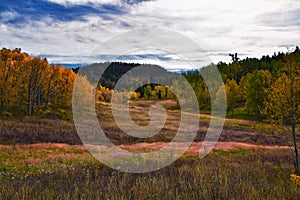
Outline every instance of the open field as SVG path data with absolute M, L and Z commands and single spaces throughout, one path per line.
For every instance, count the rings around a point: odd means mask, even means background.
M 0 133 L 0 144 L 22 144 L 45 143 L 64 143 L 74 145 L 82 144 L 78 136 L 73 122 L 56 119 L 52 119 L 33 117 L 16 118 L 14 117 L 3 117 L 0 121 L 1 132 Z M 224 142 L 239 142 L 260 145 L 273 145 L 288 146 L 291 139 L 290 134 L 285 133 L 285 129 L 281 127 L 247 120 L 233 119 L 227 119 L 221 135 L 219 141 Z M 167 120 L 165 125 L 159 133 L 152 137 L 145 139 L 132 137 L 123 132 L 114 121 L 112 116 L 110 107 L 106 104 L 98 104 L 98 117 L 99 123 L 109 139 L 114 143 L 118 145 L 125 144 L 131 144 L 145 142 L 149 143 L 156 142 L 168 142 L 172 140 L 176 133 L 180 122 L 180 113 L 175 110 L 168 110 Z M 137 105 L 131 106 L 131 112 L 133 120 L 139 125 L 147 125 L 149 122 L 149 118 L 147 106 L 156 101 L 151 101 L 148 105 L 143 101 L 136 101 Z M 198 130 L 194 141 L 198 142 L 203 140 L 207 131 L 209 124 L 210 116 L 202 113 L 201 116 Z M 198 116 L 190 116 L 194 117 Z
M 1 146 L 0 199 L 296 199 L 300 199 L 299 186 L 290 180 L 291 158 L 287 150 L 278 150 L 238 149 L 227 151 L 216 150 L 204 159 L 200 159 L 189 153 L 171 165 L 158 171 L 144 174 L 131 174 L 115 171 L 94 160 L 82 147 L 56 144 L 38 144 L 34 145 Z
M 293 171 L 293 162 L 289 145 L 289 136 L 279 130 L 285 130 L 280 127 L 275 127 L 267 124 L 244 120 L 227 119 L 220 139 L 214 150 L 207 157 L 200 159 L 197 154 L 209 124 L 210 115 L 201 115 L 199 127 L 193 144 L 181 158 L 169 166 L 154 172 L 142 174 L 134 174 L 124 173 L 111 169 L 94 159 L 82 145 L 72 122 L 57 119 L 21 118 L 3 117 L 1 121 L 0 144 L 0 199 L 300 199 L 300 183 L 292 181 L 290 176 Z M 162 147 L 173 138 L 177 130 L 180 113 L 175 110 L 168 110 L 167 121 L 162 130 L 155 136 L 145 139 L 137 138 L 127 135 L 117 127 L 111 116 L 111 110 L 107 104 L 98 104 L 98 115 L 99 123 L 107 135 L 115 144 L 124 149 L 131 151 L 145 152 L 154 151 Z M 146 125 L 149 121 L 148 111 L 149 105 L 145 105 L 144 102 L 140 101 L 131 106 L 131 115 L 137 124 Z

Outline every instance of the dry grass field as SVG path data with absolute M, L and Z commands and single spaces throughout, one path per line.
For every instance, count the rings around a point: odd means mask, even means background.
M 283 128 L 245 120 L 227 120 L 218 144 L 214 150 L 206 157 L 201 160 L 198 156 L 198 151 L 209 124 L 209 116 L 201 115 L 198 131 L 193 144 L 181 158 L 172 164 L 158 171 L 142 174 L 136 174 L 124 173 L 111 169 L 93 158 L 82 145 L 72 122 L 57 119 L 25 118 L 17 118 L 5 117 L 1 118 L 0 147 L 0 199 L 273 199 L 300 199 L 300 183 L 291 178 L 293 167 L 291 152 L 288 146 L 289 136 L 282 132 Z M 176 133 L 180 116 L 179 112 L 175 110 L 168 110 L 167 121 L 162 130 L 155 136 L 145 139 L 129 136 L 119 129 L 111 117 L 111 108 L 106 104 L 98 104 L 98 114 L 99 123 L 111 141 L 120 147 L 132 151 L 142 151 L 147 152 L 159 149 L 172 139 Z M 149 121 L 148 111 L 150 104 L 159 103 L 166 107 L 170 106 L 169 102 L 165 106 L 163 102 L 144 102 L 138 101 L 131 104 L 131 114 L 136 123 L 140 125 L 147 125 Z

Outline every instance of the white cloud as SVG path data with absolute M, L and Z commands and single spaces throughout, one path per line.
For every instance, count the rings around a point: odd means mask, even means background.
M 183 1 L 165 0 L 159 0 L 155 1 L 145 1 L 136 5 L 128 6 L 127 4 L 128 12 L 121 15 L 109 14 L 108 12 L 105 17 L 95 14 L 86 16 L 82 21 L 57 21 L 45 18 L 44 21 L 33 21 L 29 24 L 21 28 L 8 25 L 0 25 L 0 32 L 1 35 L 0 44 L 9 48 L 20 47 L 29 52 L 36 55 L 43 54 L 68 55 L 69 57 L 60 57 L 48 59 L 57 62 L 61 59 L 68 59 L 68 62 L 75 61 L 80 61 L 80 55 L 88 55 L 102 42 L 117 34 L 137 28 L 148 27 L 166 28 L 183 34 L 197 42 L 208 54 L 213 62 L 217 62 L 221 60 L 228 62 L 230 58 L 227 54 L 233 52 L 237 52 L 241 54 L 240 58 L 247 57 L 257 57 L 279 51 L 285 50 L 282 46 L 289 44 L 299 45 L 299 40 L 300 30 L 299 26 L 279 25 L 274 26 L 270 23 L 266 24 L 261 23 L 268 14 L 300 8 L 299 1 L 285 0 L 267 0 L 263 1 L 259 0 L 244 1 L 230 0 L 225 1 L 213 0 L 208 1 L 198 0 L 187 0 Z M 119 5 L 124 1 L 118 0 L 48 0 L 66 6 L 71 5 L 102 4 Z M 0 13 L 1 18 L 12 19 L 18 14 L 13 12 Z M 173 62 L 168 63 L 175 66 L 178 59 L 174 59 Z M 160 61 L 154 60 L 155 64 L 159 64 Z M 286 23 L 283 18 L 280 23 Z M 151 61 L 146 59 L 141 62 Z
M 17 18 L 19 16 L 17 12 L 13 11 L 3 11 L 5 12 L 0 12 L 0 20 L 2 23 L 7 22 L 11 20 L 13 20 Z

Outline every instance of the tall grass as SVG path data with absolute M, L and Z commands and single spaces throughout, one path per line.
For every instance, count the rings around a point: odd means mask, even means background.
M 131 174 L 119 172 L 111 169 L 92 159 L 88 159 L 79 161 L 46 162 L 39 165 L 28 166 L 18 170 L 13 168 L 7 169 L 2 168 L 0 179 L 0 199 L 111 199 L 204 199 L 300 199 L 300 188 L 290 180 L 291 165 L 291 161 L 287 152 L 277 150 L 267 151 L 251 152 L 245 156 L 245 153 L 225 156 L 213 153 L 203 159 L 191 156 L 185 156 L 171 165 L 165 168 L 155 172 L 143 174 Z

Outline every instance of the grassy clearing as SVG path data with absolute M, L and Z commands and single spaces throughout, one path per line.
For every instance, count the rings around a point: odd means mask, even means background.
M 23 170 L 29 166 L 43 163 L 49 161 L 49 162 L 56 161 L 60 161 L 64 160 L 85 158 L 85 159 L 90 156 L 83 146 L 74 146 L 63 144 L 35 144 L 31 145 L 0 145 L 0 166 L 3 168 L 19 169 Z
M 293 164 L 289 149 L 272 150 L 236 149 L 228 151 L 216 150 L 203 159 L 199 159 L 194 153 L 187 153 L 170 166 L 155 172 L 143 174 L 131 174 L 115 171 L 93 159 L 82 146 L 74 146 L 63 144 L 35 144 L 27 145 L 26 143 L 50 142 L 74 144 L 81 144 L 74 126 L 71 122 L 55 119 L 26 118 L 15 118 L 3 117 L 1 122 L 0 143 L 13 145 L 0 145 L 0 199 L 136 199 L 284 199 L 300 199 L 300 184 L 295 184 L 291 179 L 290 174 L 293 170 Z M 287 145 L 288 137 L 277 127 L 261 123 L 255 123 L 244 120 L 231 119 L 226 121 L 220 141 L 233 141 L 264 145 Z M 129 136 L 120 130 L 112 119 L 109 104 L 98 104 L 98 114 L 99 124 L 114 144 L 132 144 L 140 142 L 169 142 L 174 136 L 178 128 L 180 115 L 176 110 L 169 110 L 165 126 L 156 136 L 145 139 L 140 139 Z M 136 123 L 142 125 L 147 125 L 149 119 L 147 108 L 141 109 L 132 104 L 131 114 Z M 209 125 L 209 118 L 204 116 L 205 120 L 201 120 L 195 141 L 202 141 Z M 148 152 L 153 150 L 145 148 L 142 152 Z
M 71 122 L 58 119 L 49 119 L 33 117 L 18 118 L 10 117 L 2 117 L 0 124 L 0 144 L 15 144 L 48 143 L 54 143 L 81 144 L 80 138 L 78 136 L 74 124 Z M 291 140 L 290 136 L 284 128 L 253 121 L 232 119 L 227 119 L 221 136 L 219 141 L 227 141 L 242 142 L 263 145 L 288 145 Z M 118 145 L 123 144 L 131 144 L 143 142 L 170 142 L 176 134 L 180 123 L 180 113 L 176 111 L 167 110 L 167 120 L 165 125 L 159 133 L 152 137 L 144 139 L 133 137 L 123 132 L 113 120 L 112 113 L 109 104 L 97 104 L 97 114 L 99 123 L 109 139 L 114 143 Z M 147 125 L 150 119 L 148 111 L 151 102 L 147 104 L 147 106 L 142 107 L 143 102 L 138 101 L 130 108 L 132 119 L 139 125 Z M 206 115 L 201 115 L 201 118 L 195 141 L 203 141 L 209 125 L 210 116 Z M 189 117 L 198 117 L 192 115 Z
M 46 143 L 59 143 L 78 144 L 82 144 L 78 136 L 74 125 L 72 122 L 59 119 L 53 119 L 34 117 L 26 117 L 22 118 L 12 117 L 1 117 L 0 122 L 0 144 L 21 144 Z
M 131 174 L 118 172 L 107 167 L 92 158 L 82 149 L 67 147 L 57 147 L 29 146 L 25 147 L 7 147 L 7 154 L 12 155 L 13 165 L 8 162 L 10 156 L 3 156 L 0 166 L 0 199 L 116 199 L 300 199 L 300 188 L 290 180 L 291 160 L 288 152 L 284 150 L 254 150 L 216 151 L 205 158 L 200 159 L 193 155 L 186 155 L 168 167 L 155 172 L 143 174 Z M 29 156 L 44 159 L 39 163 L 27 163 Z M 78 156 L 67 159 L 60 159 L 54 155 L 73 154 Z M 47 159 L 51 155 L 56 159 Z

